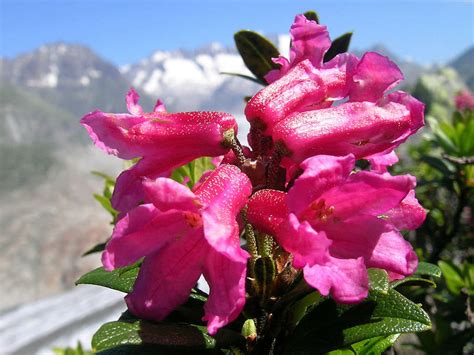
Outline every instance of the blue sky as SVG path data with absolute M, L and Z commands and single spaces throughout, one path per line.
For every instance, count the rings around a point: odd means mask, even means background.
M 85 44 L 113 63 L 121 65 L 138 61 L 158 49 L 194 48 L 215 41 L 228 45 L 233 45 L 232 35 L 236 31 L 244 28 L 257 30 L 266 33 L 287 33 L 295 14 L 314 8 L 319 14 L 322 23 L 327 25 L 333 38 L 347 31 L 355 31 L 351 48 L 365 49 L 377 43 L 382 43 L 397 54 L 425 64 L 446 62 L 474 43 L 474 1 L 436 0 L 358 0 L 348 1 L 326 0 L 252 0 L 190 0 L 186 1 L 174 0 L 145 1 L 141 0 L 0 0 L 0 57 L 12 57 L 31 50 L 44 43 L 62 41 Z

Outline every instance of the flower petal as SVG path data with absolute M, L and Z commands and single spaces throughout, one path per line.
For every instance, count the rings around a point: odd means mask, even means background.
M 386 57 L 374 52 L 366 52 L 358 64 L 353 77 L 353 85 L 350 92 L 350 101 L 366 101 L 375 102 L 381 98 L 386 91 L 395 86 L 401 81 L 403 80 L 403 75 L 397 65 Z
M 142 116 L 111 114 L 96 111 L 83 117 L 81 122 L 86 128 L 97 146 L 110 154 L 116 155 L 123 159 L 131 159 L 137 157 L 177 154 L 181 156 L 185 154 L 190 156 L 189 160 L 202 156 L 218 156 L 224 154 L 229 150 L 222 145 L 225 132 L 231 129 L 237 130 L 236 122 L 232 115 L 221 112 L 193 112 L 175 113 L 153 112 Z
M 300 269 L 308 265 L 311 266 L 315 264 L 323 264 L 327 262 L 329 256 L 328 249 L 332 242 L 327 238 L 324 232 L 317 233 L 310 225 L 308 222 L 304 221 L 300 223 L 294 214 L 290 214 L 287 220 L 281 224 L 275 236 L 278 242 L 283 248 L 285 250 L 293 255 L 293 267 Z
M 290 51 L 290 63 L 297 63 L 309 58 L 315 67 L 320 67 L 322 64 L 324 55 L 331 45 L 331 43 L 326 26 L 320 25 L 313 20 L 309 20 L 302 14 L 296 16 L 293 24 L 291 27 L 290 32 L 292 40 L 292 45 Z
M 425 209 L 421 206 L 415 196 L 415 190 L 411 190 L 407 195 L 401 202 L 400 205 L 392 209 L 385 214 L 387 217 L 387 221 L 394 225 L 398 230 L 414 230 L 418 228 L 424 221 L 426 217 L 426 213 Z
M 162 247 L 167 241 L 190 231 L 191 229 L 187 223 L 181 211 L 171 211 L 164 213 L 159 211 L 151 204 L 147 204 L 138 206 L 123 217 L 117 224 L 102 256 L 102 261 L 106 270 L 110 270 L 132 264 L 143 257 Z
M 393 149 L 411 134 L 413 134 L 412 123 L 413 117 L 404 105 L 393 102 L 388 102 L 381 106 L 366 102 L 347 102 L 335 107 L 296 113 L 285 118 L 276 124 L 273 130 L 273 137 L 279 150 L 285 155 L 290 156 L 293 161 L 300 162 L 308 157 L 323 154 L 342 156 L 352 153 L 356 158 L 360 158 Z
M 309 60 L 299 63 L 280 79 L 265 87 L 252 97 L 245 108 L 245 114 L 248 120 L 253 126 L 263 127 L 263 132 L 269 136 L 274 125 L 286 116 L 309 105 L 316 104 L 324 100 L 326 96 L 326 91 L 323 83 L 320 77 L 316 74 L 313 66 Z
M 204 275 L 210 287 L 210 293 L 207 301 L 204 307 L 205 311 L 205 315 L 203 319 L 208 321 L 208 328 L 209 334 L 214 335 L 218 329 L 235 320 L 242 310 L 245 303 L 246 257 L 241 261 L 235 261 L 222 254 L 214 251 L 210 251 L 206 258 L 206 262 L 204 268 Z
M 279 225 L 286 219 L 288 214 L 286 204 L 286 195 L 284 192 L 270 189 L 263 189 L 265 190 L 260 190 L 253 194 L 249 200 L 247 206 L 247 219 L 249 223 L 262 232 L 275 235 Z
M 304 277 L 307 283 L 318 290 L 323 296 L 327 296 L 329 292 L 336 302 L 341 303 L 354 303 L 362 301 L 368 294 L 368 275 L 362 258 L 352 259 L 339 259 L 331 256 L 330 259 L 323 265 L 316 264 L 312 266 L 306 266 L 304 269 Z
M 288 207 L 291 212 L 298 214 L 304 211 L 314 201 L 318 198 L 326 191 L 343 183 L 348 177 L 354 167 L 355 161 L 354 157 L 350 155 L 343 157 L 339 157 L 321 155 L 309 158 L 299 165 L 304 171 L 302 175 L 297 178 L 293 187 L 289 190 L 287 200 Z
M 371 167 L 371 171 L 374 171 L 380 173 L 386 173 L 387 171 L 387 167 L 395 164 L 399 161 L 398 157 L 395 152 L 396 151 L 392 151 L 388 153 L 377 154 L 367 157 L 367 159 L 369 162 Z
M 327 206 L 333 206 L 332 218 L 343 220 L 353 216 L 364 215 L 378 216 L 383 214 L 400 204 L 400 203 L 415 186 L 415 178 L 409 175 L 393 176 L 388 173 L 381 174 L 365 171 L 361 171 L 348 177 L 344 184 L 335 187 L 325 192 L 321 197 L 325 202 Z
M 126 96 L 126 102 L 127 108 L 130 113 L 131 114 L 137 116 L 143 115 L 143 110 L 141 106 L 138 103 L 140 97 L 136 91 L 132 88 L 130 88 L 130 89 Z
M 399 232 L 388 222 L 376 217 L 366 216 L 362 217 L 357 217 L 337 224 L 327 223 L 324 229 L 327 235 L 333 242 L 330 248 L 330 253 L 334 256 L 340 258 L 354 258 L 363 257 L 366 266 L 384 269 L 388 271 L 403 275 L 409 275 L 413 273 L 418 263 L 418 259 L 410 243 L 403 239 Z
M 252 191 L 252 186 L 247 176 L 240 171 L 236 166 L 224 164 L 215 169 L 209 178 L 205 181 L 196 189 L 195 193 L 204 207 L 202 211 L 202 215 L 205 237 L 212 247 L 236 261 L 242 261 L 242 255 L 240 252 L 239 231 L 239 227 L 236 221 L 236 217 L 245 204 Z
M 202 235 L 202 230 L 199 229 L 178 239 L 147 256 L 141 266 L 140 271 L 132 292 L 125 297 L 128 308 L 135 315 L 141 318 L 155 320 L 162 320 L 178 306 L 184 303 L 188 298 L 191 290 L 196 284 L 202 272 L 202 262 L 209 248 Z
M 168 177 L 174 167 L 187 163 L 187 159 L 179 158 L 175 156 L 159 156 L 151 158 L 143 158 L 137 163 L 129 169 L 122 172 L 116 180 L 116 182 L 111 200 L 112 207 L 123 214 L 136 206 L 146 198 L 143 190 L 143 178 L 154 179 L 161 177 Z
M 158 178 L 155 180 L 150 180 L 148 179 L 143 181 L 143 187 L 146 196 L 146 200 L 152 202 L 155 206 L 157 208 L 162 211 L 173 210 L 171 209 L 197 212 L 201 205 L 198 199 L 192 191 L 187 187 L 169 178 Z

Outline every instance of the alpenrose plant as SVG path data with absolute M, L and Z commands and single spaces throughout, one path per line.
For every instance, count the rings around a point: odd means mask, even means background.
M 248 135 L 249 148 L 237 140 L 237 123 L 231 114 L 220 112 L 191 112 L 169 113 L 159 100 L 151 113 L 144 112 L 133 89 L 126 96 L 128 114 L 116 114 L 97 111 L 85 115 L 81 121 L 97 147 L 124 160 L 133 160 L 133 166 L 119 175 L 111 195 L 111 179 L 107 179 L 104 195 L 96 197 L 114 216 L 115 227 L 102 255 L 103 266 L 81 277 L 77 284 L 95 284 L 123 291 L 128 309 L 118 321 L 104 324 L 92 338 L 93 350 L 103 353 L 209 353 L 258 354 L 379 353 L 393 344 L 401 333 L 419 332 L 431 328 L 429 316 L 417 305 L 397 291 L 398 285 L 433 284 L 429 277 L 439 277 L 439 269 L 433 265 L 419 262 L 410 244 L 403 237 L 403 232 L 415 229 L 423 223 L 426 213 L 415 197 L 416 178 L 410 175 L 392 176 L 387 168 L 398 160 L 393 150 L 424 125 L 424 105 L 409 94 L 393 89 L 404 78 L 398 67 L 388 58 L 373 52 L 366 53 L 360 58 L 347 52 L 350 33 L 331 42 L 326 27 L 319 24 L 316 12 L 296 16 L 290 31 L 292 41 L 289 58 L 283 58 L 269 41 L 255 32 L 241 31 L 235 34 L 236 45 L 246 65 L 264 87 L 246 102 L 245 114 L 252 127 Z M 201 275 L 208 282 L 209 294 L 196 287 Z

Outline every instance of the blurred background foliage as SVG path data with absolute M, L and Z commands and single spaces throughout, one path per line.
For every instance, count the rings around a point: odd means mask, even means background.
M 404 292 L 414 301 L 422 304 L 424 309 L 428 310 L 433 324 L 432 330 L 417 334 L 418 342 L 406 345 L 428 354 L 470 354 L 474 352 L 474 317 L 473 313 L 474 279 L 474 236 L 472 215 L 474 204 L 474 117 L 473 95 L 466 88 L 456 72 L 450 68 L 442 68 L 433 73 L 421 76 L 413 89 L 413 95 L 426 103 L 426 126 L 418 136 L 407 144 L 406 151 L 399 152 L 401 160 L 391 171 L 395 173 L 409 173 L 416 176 L 418 181 L 416 195 L 421 204 L 428 210 L 426 221 L 418 230 L 409 233 L 408 238 L 415 248 L 420 260 L 438 264 L 444 274 L 437 288 L 405 288 Z

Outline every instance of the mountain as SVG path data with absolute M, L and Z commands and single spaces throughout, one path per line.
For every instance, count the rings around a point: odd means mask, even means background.
M 243 98 L 256 92 L 261 86 L 250 81 L 221 73 L 225 72 L 238 73 L 251 75 L 236 50 L 223 47 L 215 43 L 205 47 L 200 48 L 194 51 L 185 51 L 181 50 L 169 52 L 158 51 L 136 64 L 124 66 L 121 70 L 122 74 L 136 87 L 153 97 L 160 98 L 170 111 L 207 110 L 224 110 L 236 114 L 242 114 L 244 105 Z
M 471 46 L 465 51 L 457 57 L 447 64 L 457 70 L 462 76 L 465 82 L 472 91 L 474 91 L 474 46 Z
M 99 108 L 107 112 L 125 110 L 123 95 L 128 89 L 130 84 L 112 64 L 101 58 L 85 46 L 60 42 L 41 46 L 40 48 L 12 59 L 2 59 L 1 79 L 26 91 L 35 94 L 47 102 L 70 112 L 79 118 L 86 112 Z

